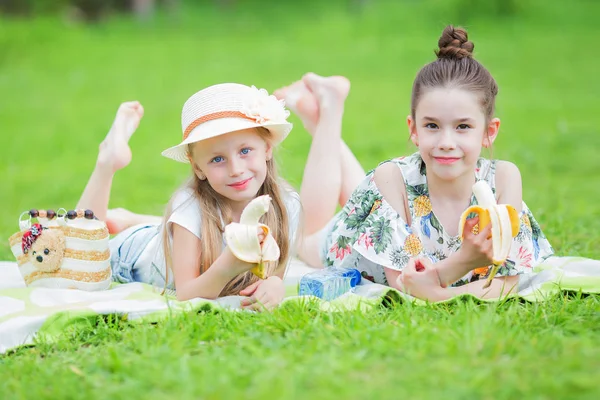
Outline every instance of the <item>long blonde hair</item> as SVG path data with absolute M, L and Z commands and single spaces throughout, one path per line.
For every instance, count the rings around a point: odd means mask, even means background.
M 199 273 L 203 274 L 212 265 L 222 252 L 224 226 L 232 222 L 232 212 L 227 199 L 212 188 L 206 179 L 202 180 L 194 174 L 179 190 L 191 190 L 200 206 L 201 220 L 201 235 L 200 246 Z M 265 180 L 256 196 L 269 195 L 272 201 L 269 211 L 261 218 L 261 222 L 268 226 L 280 249 L 280 256 L 279 261 L 266 263 L 266 267 L 269 277 L 280 265 L 285 266 L 290 255 L 290 240 L 288 215 L 282 192 L 283 186 L 287 185 L 278 175 L 275 162 L 273 158 L 266 161 L 267 170 Z M 169 272 L 172 268 L 171 248 L 167 223 L 173 212 L 173 203 L 175 196 L 173 196 L 167 206 L 163 222 L 163 230 L 162 234 L 166 268 L 166 283 L 169 279 Z M 232 279 L 221 292 L 220 296 L 237 295 L 240 291 L 259 279 L 249 271 Z M 266 128 L 258 127 L 258 132 L 262 139 L 270 144 L 271 134 Z

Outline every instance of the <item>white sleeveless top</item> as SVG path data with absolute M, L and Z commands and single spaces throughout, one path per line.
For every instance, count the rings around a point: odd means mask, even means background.
M 166 265 L 163 248 L 162 231 L 162 224 L 155 226 L 156 233 L 148 243 L 135 264 L 135 268 L 142 277 L 142 281 L 158 286 L 164 286 L 166 273 Z M 202 217 L 199 203 L 191 189 L 182 189 L 174 195 L 173 206 L 173 211 L 167 223 L 170 245 L 172 245 L 172 224 L 177 224 L 186 229 L 201 240 L 201 225 Z M 290 256 L 293 256 L 294 247 L 301 216 L 301 206 L 299 194 L 292 190 L 282 189 L 284 202 L 287 210 L 289 224 Z M 169 273 L 169 281 L 166 288 L 174 289 L 173 274 Z M 223 249 L 226 244 L 223 237 Z

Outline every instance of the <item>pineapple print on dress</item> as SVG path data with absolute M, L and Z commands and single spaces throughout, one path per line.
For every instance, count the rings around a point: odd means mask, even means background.
M 425 195 L 420 195 L 413 202 L 414 206 L 414 210 L 415 216 L 420 217 L 424 217 L 429 215 L 432 211 L 431 200 L 430 202 L 429 196 Z
M 387 284 L 385 277 L 385 267 L 400 271 L 406 266 L 411 257 L 425 256 L 437 262 L 447 258 L 461 248 L 461 236 L 451 236 L 443 228 L 434 213 L 427 185 L 426 168 L 418 152 L 408 157 L 390 161 L 401 169 L 405 185 L 409 210 L 408 222 L 404 220 L 384 199 L 374 182 L 374 171 L 369 172 L 353 194 L 329 232 L 322 251 L 326 254 L 324 263 L 329 266 L 337 266 L 347 264 L 343 256 L 356 249 L 355 257 L 350 259 L 352 266 L 363 272 L 363 278 L 382 284 Z M 498 270 L 501 275 L 511 275 L 530 271 L 534 266 L 553 252 L 534 216 L 523 202 L 523 212 L 519 215 L 521 230 L 510 249 L 515 251 Z M 486 180 L 493 187 L 494 181 L 495 161 L 480 159 L 474 172 L 477 180 Z M 491 272 L 489 266 L 482 266 L 454 282 L 451 286 L 459 286 L 469 282 L 485 278 Z M 477 204 L 475 196 L 471 196 L 470 206 Z M 473 231 L 477 233 L 480 226 L 476 226 Z
M 524 213 L 521 218 L 523 223 L 531 230 L 532 228 L 530 220 L 527 214 Z
M 409 197 L 409 203 L 412 203 L 412 212 L 415 219 L 419 224 L 421 231 L 429 238 L 431 238 L 431 228 L 435 229 L 438 236 L 442 236 L 443 229 L 437 218 L 433 212 L 431 202 L 426 184 L 418 184 L 416 185 L 407 185 L 406 189 Z
M 423 248 L 423 246 L 418 236 L 413 233 L 405 238 L 405 242 L 403 247 L 404 251 L 412 257 L 416 256 L 422 252 Z

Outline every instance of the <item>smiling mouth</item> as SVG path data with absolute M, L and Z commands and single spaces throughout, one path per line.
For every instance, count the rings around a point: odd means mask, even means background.
M 459 160 L 461 158 L 455 157 L 434 157 L 434 158 L 438 163 L 443 164 L 451 164 Z
M 248 179 L 232 184 L 227 185 L 233 188 L 240 189 L 238 188 L 243 188 L 249 183 L 252 178 L 248 178 Z

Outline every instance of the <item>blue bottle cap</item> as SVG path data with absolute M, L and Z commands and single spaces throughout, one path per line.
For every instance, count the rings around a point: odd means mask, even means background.
M 361 279 L 361 272 L 356 269 L 349 269 L 343 273 L 343 276 L 351 278 L 350 285 L 353 288 L 357 286 L 360 283 Z

